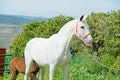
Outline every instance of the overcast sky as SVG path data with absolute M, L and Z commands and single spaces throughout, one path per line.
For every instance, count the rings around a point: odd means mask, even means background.
M 117 11 L 118 10 L 120 9 L 120 0 L 0 0 L 0 14 L 6 14 L 19 15 L 36 16 L 47 17 L 51 17 L 59 15 L 64 15 L 71 16 L 76 18 L 79 17 L 84 14 L 90 14 L 92 12 L 107 12 L 113 10 Z

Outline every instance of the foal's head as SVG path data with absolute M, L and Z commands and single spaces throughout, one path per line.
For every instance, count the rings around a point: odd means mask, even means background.
M 76 30 L 75 34 L 84 42 L 86 46 L 91 46 L 92 44 L 92 37 L 89 30 L 89 26 L 86 21 L 87 16 L 83 16 L 85 15 L 81 16 L 81 17 L 77 23 L 76 24 Z

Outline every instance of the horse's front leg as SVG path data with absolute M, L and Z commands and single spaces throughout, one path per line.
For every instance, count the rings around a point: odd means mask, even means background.
M 68 78 L 68 71 L 69 63 L 68 63 L 62 67 L 63 69 L 63 76 L 64 80 L 67 80 Z
M 45 72 L 43 67 L 40 67 L 40 74 L 39 78 L 40 76 L 40 80 L 44 80 L 44 74 Z
M 53 64 L 50 64 L 49 75 L 49 80 L 53 80 L 54 76 L 55 66 L 57 65 Z

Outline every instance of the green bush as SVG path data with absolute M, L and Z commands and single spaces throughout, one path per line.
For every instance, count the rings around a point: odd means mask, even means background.
M 98 60 L 105 65 L 110 67 L 113 68 L 120 68 L 120 45 L 120 10 L 116 11 L 112 11 L 107 13 L 93 13 L 88 17 L 87 21 L 90 26 L 91 34 L 93 37 L 94 44 L 93 48 L 88 49 L 93 53 L 89 53 L 95 55 Z M 110 70 L 105 68 L 94 61 L 91 57 L 87 55 L 84 47 L 82 43 L 83 42 L 79 40 L 74 37 L 72 41 L 71 46 L 70 48 L 73 56 L 71 57 L 74 59 L 79 60 L 83 60 L 83 62 L 79 64 L 74 64 L 74 66 L 72 62 L 70 69 L 69 80 L 114 80 L 112 79 L 118 80 L 120 79 L 118 76 L 119 72 L 114 71 L 110 71 Z M 24 26 L 22 33 L 17 36 L 14 42 L 13 46 L 10 47 L 10 51 L 13 57 L 18 56 L 24 57 L 23 56 L 24 50 L 26 44 L 31 38 L 38 37 L 43 37 L 47 38 L 58 31 L 65 23 L 73 19 L 72 17 L 64 16 L 57 16 L 59 17 L 50 18 L 50 19 L 45 21 L 41 20 L 40 21 L 32 22 Z M 61 74 L 61 71 L 62 70 L 58 69 L 56 74 L 55 77 L 56 80 L 61 80 L 63 78 L 58 75 Z M 57 78 L 59 77 L 59 79 Z
M 92 35 L 94 40 L 93 40 L 96 46 L 95 47 L 94 51 L 97 52 L 97 51 L 100 53 L 97 53 L 97 56 L 100 57 L 100 62 L 104 62 L 102 63 L 108 66 L 113 67 L 114 65 L 114 68 L 119 68 L 120 64 L 118 60 L 117 60 L 120 56 L 119 52 L 120 54 L 120 48 L 119 50 L 120 46 L 120 10 L 117 11 L 115 11 L 117 12 L 113 11 L 106 13 L 92 13 L 88 19 L 88 23 L 91 27 L 91 29 Z M 103 44 L 100 44 L 99 41 L 103 41 Z
M 57 17 L 51 18 L 45 21 L 41 20 L 40 21 L 32 22 L 24 26 L 22 33 L 17 36 L 14 42 L 14 43 L 10 48 L 10 52 L 14 58 L 15 57 L 18 56 L 23 57 L 24 55 L 23 56 L 24 52 L 24 49 L 27 42 L 31 39 L 35 37 L 42 37 L 47 38 L 51 36 L 53 34 L 57 32 L 58 32 L 58 31 L 64 24 L 73 19 L 72 17 L 64 16 L 59 16 Z

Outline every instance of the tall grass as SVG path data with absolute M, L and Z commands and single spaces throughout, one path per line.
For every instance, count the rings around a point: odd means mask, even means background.
M 94 73 L 89 70 L 89 66 L 84 66 L 82 65 L 86 63 L 87 62 L 83 62 L 79 63 L 70 63 L 69 71 L 68 80 L 120 80 L 119 71 L 114 71 L 108 70 L 108 72 L 102 72 L 104 70 L 101 70 L 101 72 L 96 72 L 96 74 L 94 71 Z M 57 68 L 55 72 L 54 79 L 55 80 L 63 80 L 63 77 L 61 68 Z M 5 73 L 4 76 L 6 76 L 2 79 L 0 79 L 1 80 L 11 80 L 11 74 L 9 74 Z M 48 68 L 44 68 L 46 69 L 45 77 L 44 75 L 45 80 L 48 80 L 49 77 L 48 74 L 49 69 Z M 17 80 L 24 80 L 24 75 L 23 74 L 19 74 L 17 78 Z M 38 78 L 39 74 L 39 72 L 37 76 Z M 94 66 L 94 65 L 97 63 L 94 63 L 93 68 Z M 88 62 L 90 62 L 89 60 Z M 97 66 L 96 68 L 98 68 Z

